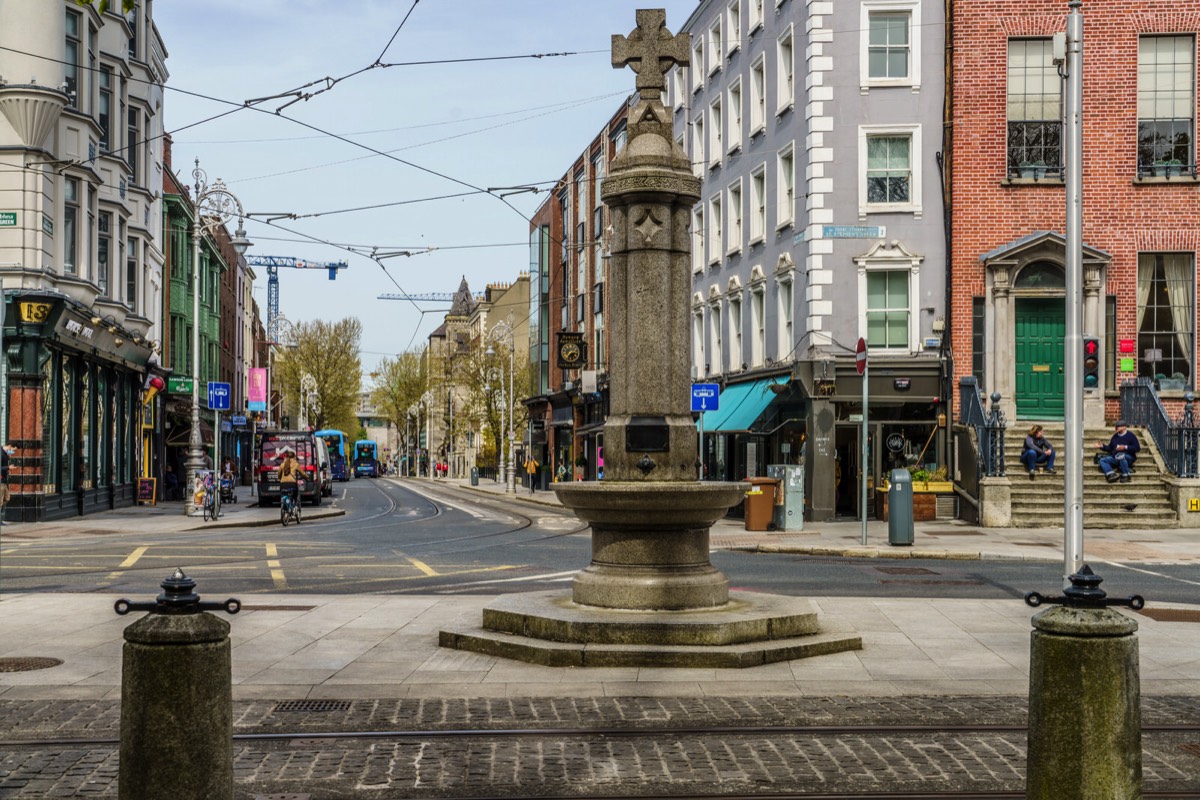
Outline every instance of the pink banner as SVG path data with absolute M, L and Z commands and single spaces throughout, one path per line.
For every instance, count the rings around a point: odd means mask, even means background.
M 263 368 L 249 368 L 248 392 L 247 396 L 248 402 L 266 403 L 267 399 L 267 369 Z

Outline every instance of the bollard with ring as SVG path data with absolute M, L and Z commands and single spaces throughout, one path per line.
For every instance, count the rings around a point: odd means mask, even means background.
M 194 580 L 178 568 L 161 585 L 163 592 L 152 602 L 134 602 L 123 597 L 113 605 L 119 616 L 134 611 L 150 612 L 125 628 L 122 668 L 118 799 L 123 800 L 170 797 L 174 800 L 233 800 L 232 735 L 232 691 L 230 623 L 208 612 L 219 609 L 233 615 L 241 610 L 241 601 L 231 598 L 222 602 L 201 602 Z
M 1104 590 L 1098 588 L 1104 579 L 1095 574 L 1088 565 L 1084 564 L 1078 573 L 1068 576 L 1071 586 L 1063 591 L 1063 596 L 1044 596 L 1037 592 L 1027 592 L 1024 597 L 1025 603 L 1031 607 L 1036 608 L 1044 604 L 1055 605 L 1064 605 L 1079 608 L 1101 608 L 1115 606 L 1126 606 L 1136 611 L 1142 609 L 1146 603 L 1141 595 L 1134 595 L 1124 598 L 1109 598 Z
M 1023 598 L 1029 606 L 1051 605 L 1033 616 L 1030 655 L 1026 789 L 1026 800 L 1090 800 L 1099 796 L 1110 800 L 1136 800 L 1142 796 L 1139 654 L 1136 618 L 1112 609 L 1116 605 L 1140 611 L 1146 603 L 1141 595 L 1110 599 L 1100 587 L 1102 579 L 1085 564 L 1069 580 L 1062 596 L 1045 596 L 1032 591 Z
M 163 591 L 154 602 L 134 602 L 122 597 L 114 603 L 114 610 L 119 615 L 125 615 L 132 611 L 144 611 L 163 614 L 189 614 L 212 610 L 223 610 L 232 615 L 238 613 L 241 607 L 240 600 L 231 598 L 221 602 L 202 602 L 199 595 L 194 592 L 196 582 L 184 573 L 181 568 L 176 568 L 175 572 L 160 584 Z

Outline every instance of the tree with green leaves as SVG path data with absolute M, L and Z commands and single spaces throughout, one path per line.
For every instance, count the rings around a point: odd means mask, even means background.
M 374 381 L 371 397 L 373 406 L 401 433 L 402 450 L 406 451 L 415 446 L 415 441 L 409 441 L 410 430 L 406 422 L 411 408 L 429 387 L 426 358 L 423 351 L 411 351 L 397 355 L 394 359 L 384 357 L 371 375 Z
M 526 359 L 517 359 L 514 363 L 512 409 L 514 419 L 509 423 L 506 405 L 509 399 L 509 377 L 510 361 L 506 352 L 488 354 L 485 349 L 477 347 L 469 353 L 458 357 L 456 365 L 456 381 L 464 393 L 465 400 L 460 417 L 474 428 L 487 433 L 488 444 L 481 449 L 480 457 L 486 464 L 497 463 L 503 437 L 507 435 L 506 425 L 510 426 L 519 439 L 527 420 L 527 410 L 522 401 L 524 397 L 523 389 L 529 385 L 530 378 L 529 365 Z
M 309 424 L 316 429 L 331 428 L 346 431 L 357 430 L 359 426 L 357 415 L 362 377 L 362 369 L 358 353 L 363 327 L 358 319 L 351 317 L 330 323 L 319 319 L 294 325 L 280 355 L 275 358 L 275 380 L 292 414 L 292 424 L 298 423 L 301 398 L 301 384 L 306 374 L 312 376 L 310 397 L 306 398 Z
M 79 5 L 96 5 L 99 13 L 103 14 L 109 9 L 110 5 L 109 0 L 98 0 L 98 3 L 94 0 L 74 0 Z M 121 4 L 123 13 L 131 12 L 136 6 L 136 0 L 122 0 Z

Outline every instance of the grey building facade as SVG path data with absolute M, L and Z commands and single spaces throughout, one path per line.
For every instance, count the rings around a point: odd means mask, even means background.
M 945 234 L 940 167 L 944 88 L 944 4 L 919 0 L 703 0 L 680 29 L 692 36 L 691 65 L 672 71 L 669 100 L 677 136 L 702 180 L 702 198 L 693 211 L 692 366 L 696 380 L 721 384 L 720 407 L 704 414 L 703 458 L 708 478 L 733 479 L 764 475 L 767 463 L 805 463 L 809 519 L 859 514 L 861 477 L 874 489 L 893 466 L 945 464 L 945 381 L 942 337 L 946 304 Z M 861 459 L 862 381 L 853 365 L 858 338 L 867 340 L 870 364 L 868 458 L 864 472 Z

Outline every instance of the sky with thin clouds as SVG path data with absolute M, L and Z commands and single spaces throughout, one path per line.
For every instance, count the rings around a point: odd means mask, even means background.
M 377 299 L 379 293 L 455 292 L 463 276 L 477 293 L 489 282 L 511 282 L 529 265 L 528 222 L 551 188 L 634 88 L 634 74 L 610 67 L 611 35 L 632 30 L 638 5 L 667 8 L 667 27 L 675 33 L 696 6 L 696 0 L 421 0 L 255 0 L 155 3 L 155 19 L 169 55 L 164 120 L 173 137 L 173 169 L 187 186 L 197 157 L 210 180 L 222 178 L 252 216 L 245 226 L 255 254 L 350 263 L 332 283 L 324 271 L 280 270 L 280 312 L 291 321 L 357 316 L 363 323 L 362 361 L 368 374 L 382 356 L 420 347 L 440 321 L 446 306 L 422 302 L 423 315 L 409 302 Z M 477 189 L 537 185 L 541 192 L 509 195 L 511 207 Z M 349 245 L 362 253 L 407 250 L 415 254 L 383 259 L 384 269 L 367 257 L 326 243 Z M 260 269 L 255 294 L 266 322 L 266 276 Z M 262 214 L 296 214 L 268 225 Z M 297 90 L 314 96 L 288 105 Z M 363 70 L 377 60 L 394 66 Z M 371 153 L 357 144 L 389 153 L 391 157 Z M 274 97 L 243 109 L 245 101 Z

